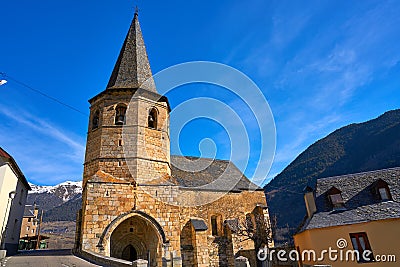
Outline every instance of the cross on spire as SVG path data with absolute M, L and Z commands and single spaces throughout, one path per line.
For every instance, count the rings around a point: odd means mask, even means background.
M 106 89 L 129 88 L 140 88 L 157 93 L 155 86 L 143 38 L 138 18 L 138 8 L 136 7 L 135 14 L 116 63 L 108 84 Z

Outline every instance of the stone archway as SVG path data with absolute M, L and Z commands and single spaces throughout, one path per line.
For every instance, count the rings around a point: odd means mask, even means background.
M 163 244 L 166 242 L 164 233 L 161 227 L 155 219 L 144 213 L 136 211 L 132 211 L 132 212 L 120 215 L 105 229 L 99 242 L 98 247 L 104 249 L 106 256 L 132 261 L 139 259 L 149 260 L 150 266 L 161 266 L 162 262 L 162 254 Z

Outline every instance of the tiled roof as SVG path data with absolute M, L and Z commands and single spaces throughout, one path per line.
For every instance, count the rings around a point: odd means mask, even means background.
M 196 232 L 197 231 L 204 231 L 208 229 L 208 228 L 205 222 L 203 221 L 205 220 L 199 219 L 192 219 L 194 218 L 190 219 L 193 226 Z
M 11 156 L 4 150 L 0 147 L 0 156 L 6 158 L 11 159 Z
M 132 88 L 140 88 L 154 92 L 156 92 L 155 86 L 143 38 L 138 18 L 138 13 L 136 12 L 125 40 L 107 86 L 107 89 Z
M 23 217 L 27 217 L 30 218 L 28 217 L 34 218 L 35 216 L 33 212 L 33 207 L 31 206 L 25 206 Z
M 221 160 L 193 157 L 171 156 L 171 172 L 173 177 L 181 187 L 186 188 L 199 190 L 222 191 L 236 191 L 261 190 L 263 189 L 254 184 L 231 162 L 227 160 Z
M 374 171 L 317 179 L 316 194 L 315 193 L 317 211 L 311 218 L 307 220 L 301 230 L 302 231 L 310 229 L 352 224 L 378 220 L 400 218 L 400 168 L 392 168 Z M 333 210 L 332 206 L 328 199 L 327 191 L 333 187 L 339 189 L 346 206 L 343 210 Z M 375 190 L 375 182 L 381 179 L 387 183 L 393 200 L 386 201 L 382 201 Z

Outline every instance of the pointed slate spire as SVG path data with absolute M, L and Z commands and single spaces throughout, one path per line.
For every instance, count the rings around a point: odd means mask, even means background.
M 142 34 L 138 18 L 138 11 L 136 10 L 134 17 L 127 35 L 114 68 L 106 89 L 129 88 L 141 88 L 149 91 L 156 92 L 155 84 L 153 78 Z

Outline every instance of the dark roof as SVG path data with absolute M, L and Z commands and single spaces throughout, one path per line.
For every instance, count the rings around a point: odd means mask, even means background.
M 312 217 L 305 222 L 301 230 L 302 231 L 310 229 L 352 224 L 378 220 L 400 218 L 400 167 L 380 170 L 318 179 L 315 193 L 317 211 Z M 333 187 L 341 191 L 342 197 L 345 203 L 344 209 L 337 210 L 333 210 L 332 206 L 328 199 L 328 191 Z M 386 201 L 382 201 L 377 193 L 375 186 L 379 178 L 387 183 L 393 200 Z
M 194 157 L 171 156 L 171 170 L 172 176 L 182 188 L 185 188 L 198 190 L 221 191 L 236 191 L 238 192 L 252 190 L 263 190 L 263 189 L 254 184 L 231 162 L 227 160 L 222 160 Z
M 18 179 L 20 179 L 23 184 L 25 185 L 28 190 L 31 190 L 31 188 L 28 183 L 24 175 L 20 169 L 14 158 L 2 148 L 0 146 L 0 159 L 3 159 L 4 162 L 8 162 L 13 170 L 17 175 Z
M 136 12 L 127 34 L 116 63 L 107 86 L 107 89 L 122 88 L 140 88 L 155 92 L 156 90 L 144 42 L 138 18 L 138 13 Z
M 205 220 L 199 219 L 190 219 L 191 222 L 196 232 L 197 231 L 204 231 L 208 229 L 208 228 L 205 222 L 203 221 Z
M 28 217 L 34 218 L 35 216 L 33 212 L 34 207 L 29 205 L 30 206 L 26 205 L 28 206 L 25 206 L 23 217 L 27 217 L 30 218 Z

